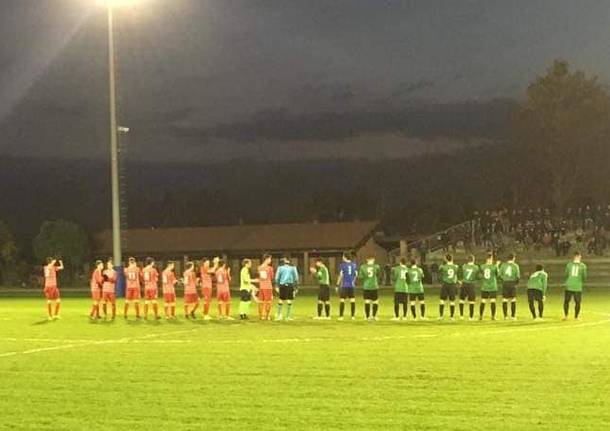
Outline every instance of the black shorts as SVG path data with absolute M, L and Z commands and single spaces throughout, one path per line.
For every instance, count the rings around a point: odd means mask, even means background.
M 497 296 L 497 291 L 481 291 L 481 299 L 489 299 L 493 298 L 494 300 Z
M 378 301 L 378 290 L 376 289 L 374 290 L 363 290 L 363 296 L 364 300 Z
M 251 301 L 251 292 L 246 290 L 240 290 L 239 293 L 240 297 L 240 301 L 246 302 Z
M 294 298 L 294 286 L 292 285 L 280 285 L 279 288 L 279 299 L 282 300 L 293 300 Z
M 459 300 L 463 300 L 467 298 L 471 302 L 476 300 L 475 286 L 471 283 L 463 283 L 461 287 L 460 286 Z
M 394 303 L 397 304 L 405 304 L 407 301 L 408 296 L 406 292 L 395 292 L 394 295 Z
M 516 298 L 516 292 L 517 282 L 513 281 L 504 281 L 502 287 L 502 297 L 504 298 L 513 299 L 511 298 Z
M 575 302 L 580 302 L 582 298 L 582 292 L 568 291 L 567 289 L 564 294 L 564 300 L 567 302 L 569 302 L 573 296 Z
M 350 299 L 355 298 L 355 291 L 354 287 L 349 287 L 343 286 L 345 287 L 341 287 L 340 292 L 340 297 L 341 299 L 350 298 Z
M 529 301 L 542 301 L 543 297 L 543 292 L 537 289 L 527 289 L 528 302 Z
M 330 287 L 327 285 L 319 285 L 318 301 L 323 301 L 325 302 L 330 300 Z
M 440 292 L 440 298 L 441 300 L 445 300 L 449 299 L 452 301 L 454 301 L 456 297 L 457 285 L 455 284 L 442 283 L 442 284 Z
M 411 301 L 416 301 L 414 300 L 424 301 L 424 293 L 410 293 L 408 294 L 410 302 Z

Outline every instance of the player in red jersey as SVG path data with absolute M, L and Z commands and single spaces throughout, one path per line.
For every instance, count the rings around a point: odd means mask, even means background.
M 90 319 L 99 319 L 100 317 L 99 303 L 101 299 L 102 295 L 101 291 L 104 279 L 102 273 L 104 269 L 104 265 L 102 261 L 99 260 L 95 262 L 95 268 L 92 274 L 90 283 L 92 302 L 92 306 L 90 314 Z
M 196 317 L 195 312 L 199 304 L 199 298 L 197 292 L 197 275 L 195 271 L 195 267 L 193 262 L 187 262 L 186 269 L 183 274 L 184 292 L 184 308 L 185 318 L 189 318 L 195 319 Z
M 47 305 L 48 319 L 51 320 L 60 318 L 59 312 L 60 310 L 60 295 L 57 277 L 57 272 L 64 269 L 63 261 L 55 258 L 49 257 L 47 260 L 47 264 L 43 267 L 44 283 L 44 294 L 47 301 Z M 53 311 L 53 302 L 55 306 Z
M 108 304 L 111 304 L 111 308 L 112 314 L 111 320 L 114 320 L 116 316 L 116 305 L 115 284 L 117 278 L 112 259 L 109 259 L 106 264 L 106 269 L 102 272 L 103 279 L 102 290 L 103 308 L 104 318 L 107 319 L 107 308 Z
M 262 265 L 259 266 L 258 270 L 259 280 L 258 303 L 258 312 L 260 320 L 270 320 L 270 314 L 273 298 L 273 289 L 274 271 L 271 265 L 272 257 L 268 254 L 264 254 Z
M 131 257 L 128 260 L 128 267 L 124 270 L 126 281 L 126 298 L 124 308 L 124 318 L 127 319 L 130 304 L 133 302 L 135 307 L 136 314 L 136 318 L 140 320 L 140 310 L 141 286 L 142 272 L 138 266 L 135 258 Z
M 175 265 L 173 261 L 167 263 L 166 269 L 162 272 L 162 284 L 164 303 L 165 319 L 175 319 L 176 300 L 175 285 L 177 281 L 174 271 Z
M 145 295 L 144 318 L 148 320 L 149 305 L 152 305 L 154 316 L 157 321 L 159 319 L 158 306 L 158 285 L 159 273 L 155 267 L 155 260 L 150 257 L 146 259 L 146 265 L 143 271 L 144 285 Z
M 224 260 L 219 260 L 219 267 L 215 274 L 217 293 L 219 319 L 225 318 L 228 320 L 234 320 L 230 315 L 231 305 L 230 282 L 231 280 L 230 269 Z
M 203 301 L 203 316 L 204 320 L 210 320 L 211 318 L 209 312 L 212 295 L 213 281 L 214 275 L 218 267 L 219 258 L 214 258 L 212 266 L 209 258 L 205 258 L 201 261 L 200 270 L 201 290 L 201 294 Z

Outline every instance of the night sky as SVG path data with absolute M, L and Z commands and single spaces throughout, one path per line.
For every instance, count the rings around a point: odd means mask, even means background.
M 121 109 L 121 123 L 132 128 L 128 140 L 130 159 L 217 162 L 238 158 L 284 160 L 302 159 L 401 158 L 425 151 L 445 151 L 463 143 L 465 136 L 455 137 L 455 128 L 467 130 L 466 138 L 476 142 L 490 137 L 479 117 L 493 114 L 493 107 L 524 96 L 527 84 L 556 58 L 563 58 L 610 84 L 610 5 L 609 1 L 535 0 L 390 1 L 380 0 L 143 0 L 116 11 Z M 104 8 L 95 0 L 0 0 L 0 155 L 100 159 L 107 158 L 107 105 L 106 32 Z

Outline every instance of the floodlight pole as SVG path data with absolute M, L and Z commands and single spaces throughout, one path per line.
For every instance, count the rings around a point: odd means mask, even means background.
M 120 196 L 119 190 L 118 147 L 118 136 L 116 94 L 115 59 L 113 6 L 108 2 L 107 9 L 108 31 L 108 59 L 109 81 L 109 97 L 110 119 L 110 148 L 111 170 L 112 204 L 112 227 L 113 249 L 113 262 L 116 268 L 122 266 L 121 237 Z

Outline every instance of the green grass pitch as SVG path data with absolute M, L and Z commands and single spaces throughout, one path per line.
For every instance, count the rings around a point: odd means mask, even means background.
M 161 322 L 125 321 L 90 323 L 87 317 L 89 299 L 67 298 L 63 301 L 62 321 L 46 322 L 43 298 L 0 298 L 0 429 L 63 430 L 191 430 L 195 429 L 254 430 L 410 429 L 415 430 L 609 430 L 610 422 L 610 288 L 591 288 L 584 294 L 583 321 L 560 322 L 561 294 L 556 288 L 548 297 L 545 323 L 532 323 L 524 297 L 520 297 L 517 322 L 437 322 L 437 290 L 428 289 L 428 322 L 390 322 L 392 306 L 389 294 L 382 297 L 381 322 L 362 322 L 362 300 L 358 302 L 359 321 L 312 321 L 315 308 L 314 296 L 302 295 L 295 300 L 295 322 L 213 322 L 194 321 Z M 333 315 L 339 308 L 333 300 Z

